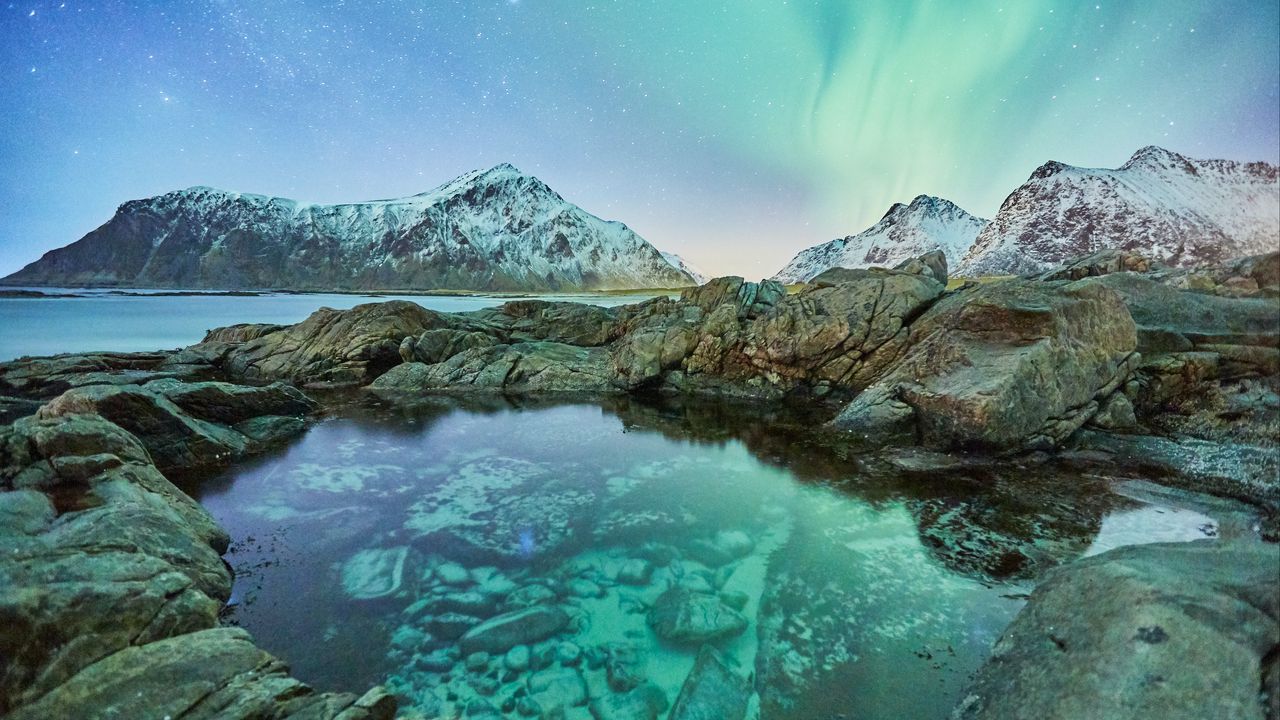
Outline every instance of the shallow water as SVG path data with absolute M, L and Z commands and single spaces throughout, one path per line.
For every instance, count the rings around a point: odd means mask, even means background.
M 681 587 L 731 621 L 723 636 L 710 640 L 749 689 L 751 712 L 766 718 L 945 718 L 993 642 L 1021 606 L 1037 574 L 1063 561 L 1121 544 L 1211 537 L 1215 521 L 1198 513 L 1153 505 L 1111 493 L 1099 479 L 1045 477 L 1046 470 L 902 476 L 807 443 L 805 429 L 815 418 L 705 402 L 660 405 L 624 399 L 601 404 L 515 405 L 497 399 L 482 405 L 437 401 L 410 408 L 387 406 L 370 397 L 350 402 L 287 449 L 189 488 L 234 537 L 229 560 L 238 572 L 230 620 L 249 629 L 264 647 L 285 659 L 299 677 L 326 689 L 360 690 L 382 681 L 428 718 L 491 706 L 511 712 L 534 699 L 545 712 L 564 702 L 568 719 L 593 717 L 582 696 L 611 696 L 641 680 L 653 702 L 674 703 L 704 641 L 660 638 L 652 620 Z M 570 620 L 562 629 L 534 635 L 507 654 L 508 637 L 486 657 L 463 657 L 457 636 L 485 619 L 540 601 L 563 610 Z
M 252 296 L 209 295 L 205 296 L 120 296 L 101 290 L 28 288 L 48 293 L 79 293 L 86 297 L 46 298 L 0 298 L 0 362 L 27 355 L 37 356 L 76 352 L 109 351 L 148 351 L 174 349 L 199 342 L 208 329 L 239 323 L 297 323 L 322 306 L 343 310 L 359 304 L 397 299 L 408 300 L 437 311 L 462 312 L 493 306 L 519 298 L 506 296 L 411 296 L 340 294 L 285 294 L 270 293 Z M 566 295 L 562 296 L 537 296 L 541 299 L 585 301 L 606 306 L 644 300 L 645 295 Z

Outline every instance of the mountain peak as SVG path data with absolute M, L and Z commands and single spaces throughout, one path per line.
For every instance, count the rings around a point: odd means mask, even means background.
M 1188 167 L 1191 163 L 1185 156 L 1158 146 L 1150 145 L 1137 150 L 1120 169 L 1129 169 L 1137 167 L 1162 168 Z
M 774 278 L 785 283 L 806 282 L 832 267 L 859 268 L 872 266 L 891 267 L 905 260 L 936 250 L 942 250 L 949 263 L 957 263 L 987 221 L 972 215 L 948 200 L 934 196 L 920 194 L 908 204 L 894 203 L 878 222 L 859 233 L 808 248 L 796 255 Z
M 1032 180 L 1047 178 L 1059 173 L 1071 167 L 1071 166 L 1056 160 L 1050 160 L 1039 167 L 1033 172 L 1029 179 Z

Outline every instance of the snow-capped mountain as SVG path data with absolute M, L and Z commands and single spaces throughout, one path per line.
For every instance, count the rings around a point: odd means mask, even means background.
M 1168 265 L 1187 267 L 1272 251 L 1280 245 L 1280 187 L 1277 166 L 1262 162 L 1245 163 L 1225 160 L 1194 160 L 1155 146 L 1140 149 L 1119 169 L 1080 168 L 1052 161 L 1038 168 L 1026 183 L 1012 193 L 960 263 L 956 274 L 972 276 L 1038 272 L 1068 259 L 1110 248 L 1137 251 Z
M 287 199 L 195 187 L 121 205 L 113 218 L 75 243 L 50 252 L 3 281 L 9 284 L 78 286 L 89 285 L 233 289 L 264 288 L 357 290 L 436 289 L 515 291 L 549 291 L 686 286 L 694 279 L 670 265 L 658 250 L 621 223 L 604 221 L 568 202 L 536 178 L 505 164 L 466 174 L 431 191 L 405 198 L 336 205 L 310 204 Z
M 897 203 L 874 225 L 858 234 L 836 239 L 801 251 L 772 278 L 784 283 L 806 282 L 832 267 L 859 268 L 873 266 L 892 267 L 903 261 L 938 249 L 942 250 L 949 264 L 954 266 L 969 248 L 987 221 L 972 215 L 945 199 L 920 194 L 907 205 Z
M 678 254 L 662 251 L 661 253 L 664 259 L 674 267 L 690 276 L 696 284 L 701 285 L 706 283 L 711 279 L 708 275 L 690 263 Z

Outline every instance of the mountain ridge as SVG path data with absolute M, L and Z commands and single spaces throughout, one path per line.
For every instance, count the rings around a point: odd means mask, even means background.
M 859 268 L 873 266 L 891 266 L 937 249 L 942 250 L 950 265 L 954 265 L 969 247 L 987 220 L 974 216 L 946 199 L 922 194 L 917 196 L 909 203 L 894 203 L 875 224 L 856 234 L 834 239 L 805 249 L 792 258 L 772 279 L 786 283 L 806 282 L 832 267 Z
M 1197 160 L 1151 144 L 1136 150 L 1124 164 L 1115 169 L 1078 167 L 1054 160 L 1044 163 L 1004 200 L 999 211 L 979 234 L 955 271 L 968 276 L 1040 272 L 1066 259 L 1111 249 L 1139 252 L 1166 265 L 1188 267 L 1222 262 L 1233 257 L 1265 253 L 1280 245 L 1280 168 L 1269 163 L 1213 159 Z
M 603 220 L 569 202 L 537 178 L 505 163 L 463 174 L 428 191 L 411 196 L 350 203 L 313 203 L 289 198 L 231 191 L 201 185 L 122 203 L 111 219 L 72 244 L 53 250 L 0 282 L 11 285 L 80 285 L 243 289 L 423 290 L 436 289 L 543 292 L 678 287 L 695 283 L 691 276 L 668 263 L 659 251 L 621 222 Z

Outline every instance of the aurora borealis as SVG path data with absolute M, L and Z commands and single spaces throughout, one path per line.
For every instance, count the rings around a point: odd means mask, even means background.
M 1078 165 L 1117 166 L 1142 145 L 1157 144 L 1196 157 L 1278 161 L 1280 143 L 1280 1 L 1216 2 L 893 1 L 749 2 L 515 0 L 444 2 L 57 2 L 7 3 L 0 20 L 0 275 L 92 230 L 125 200 L 198 184 L 330 203 L 419 193 L 472 168 L 510 161 L 597 215 L 626 222 L 660 248 L 679 253 L 714 274 L 771 275 L 800 248 L 866 228 L 894 202 L 934 193 L 986 218 L 1035 167 L 1051 158 Z

